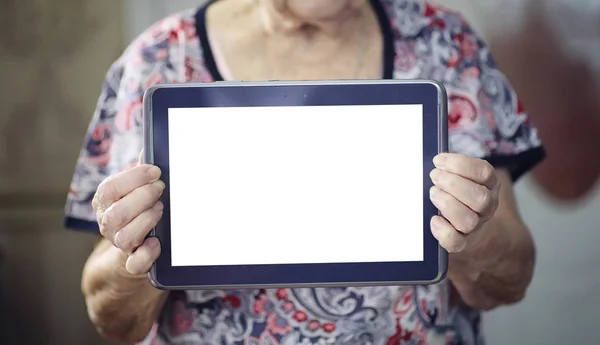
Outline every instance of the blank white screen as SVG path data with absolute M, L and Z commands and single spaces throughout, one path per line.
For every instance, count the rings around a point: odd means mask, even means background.
M 422 105 L 377 105 L 373 106 L 249 107 L 239 108 L 173 108 L 168 111 L 169 135 L 172 266 L 182 266 L 415 261 L 423 261 L 423 206 Z

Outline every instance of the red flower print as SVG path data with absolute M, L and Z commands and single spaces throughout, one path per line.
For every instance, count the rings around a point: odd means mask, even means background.
M 193 40 L 197 39 L 197 35 L 196 31 L 195 22 L 186 20 L 183 20 L 180 25 L 180 30 L 184 33 L 186 40 Z
M 231 295 L 227 295 L 229 296 L 225 296 L 223 299 L 224 304 L 229 305 L 234 308 L 239 308 L 241 304 L 241 301 L 239 297 Z
M 288 297 L 288 291 L 285 289 L 278 289 L 276 293 L 276 296 L 278 300 L 286 300 Z
M 462 43 L 464 39 L 464 35 L 463 33 L 459 33 L 454 36 L 454 42 L 460 46 Z
M 130 103 L 124 108 L 121 109 L 117 112 L 115 120 L 115 125 L 118 131 L 123 132 L 129 131 L 133 129 L 138 116 L 141 117 L 142 115 L 142 100 L 138 100 Z
M 402 316 L 406 314 L 414 308 L 413 299 L 413 288 L 405 288 L 401 294 L 395 302 L 393 309 L 394 314 L 398 316 Z
M 337 326 L 333 323 L 325 323 L 323 326 L 323 330 L 327 333 L 331 333 L 335 331 L 336 327 Z
M 90 135 L 92 140 L 99 141 L 105 140 L 106 139 L 110 137 L 110 129 L 108 125 L 97 125 L 92 131 Z
M 444 20 L 440 19 L 436 19 L 431 22 L 431 26 L 433 26 L 439 29 L 444 29 L 446 28 L 446 24 Z
M 474 122 L 477 117 L 477 112 L 475 107 L 473 103 L 467 99 L 463 97 L 459 96 L 455 96 L 450 98 L 449 105 L 448 117 L 449 129 L 453 129 L 466 124 L 465 122 Z
M 168 40 L 170 44 L 178 44 L 179 36 L 179 28 L 175 28 L 168 33 Z
M 426 3 L 425 6 L 425 10 L 424 14 L 426 17 L 430 17 L 436 14 L 436 12 L 437 12 L 435 7 L 428 3 Z
M 517 103 L 517 112 L 518 114 L 522 114 L 526 112 L 525 106 L 524 105 L 521 100 L 518 100 Z
M 308 329 L 311 331 L 316 331 L 320 326 L 320 325 L 319 321 L 313 320 L 314 321 L 310 321 L 308 325 Z
M 262 297 L 254 302 L 253 310 L 255 314 L 259 314 L 263 312 L 265 304 L 268 300 L 267 298 Z
M 111 157 L 110 154 L 110 149 L 112 142 L 112 133 L 110 127 L 107 125 L 98 125 L 91 131 L 89 140 L 86 148 L 90 154 L 88 158 L 89 162 L 103 167 L 108 165 Z
M 400 319 L 396 319 L 396 333 L 391 337 L 390 337 L 386 343 L 386 345 L 396 345 L 401 344 L 408 341 L 412 338 L 412 333 L 403 329 L 400 323 Z
M 301 322 L 305 322 L 307 319 L 307 315 L 305 312 L 301 311 L 298 311 L 294 313 L 293 317 L 296 321 Z

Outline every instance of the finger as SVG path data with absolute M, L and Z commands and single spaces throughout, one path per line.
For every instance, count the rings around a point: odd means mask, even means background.
M 480 218 L 477 214 L 455 198 L 455 197 L 435 186 L 430 189 L 430 198 L 432 202 L 440 212 L 452 225 L 456 230 L 464 234 L 468 234 L 476 230 L 479 226 Z
M 445 249 L 450 253 L 454 253 L 462 251 L 467 245 L 467 240 L 465 235 L 457 231 L 447 220 L 440 216 L 434 216 L 431 220 L 430 225 L 433 236 L 437 239 L 441 246 Z
M 143 212 L 157 202 L 165 187 L 164 183 L 160 180 L 147 184 L 134 190 L 110 206 L 106 211 L 102 212 L 99 221 L 101 233 L 104 237 L 110 240 L 114 244 L 114 237 L 117 231 L 126 225 Z
M 147 273 L 150 269 L 159 256 L 161 251 L 160 247 L 160 243 L 158 239 L 154 237 L 152 237 L 145 240 L 141 246 L 140 246 L 127 258 L 125 266 L 127 272 L 133 275 L 139 275 Z
M 115 233 L 114 240 L 114 245 L 130 256 L 144 241 L 149 232 L 154 228 L 162 216 L 163 212 L 163 204 L 159 201 L 150 208 L 143 212 L 122 228 Z
M 431 171 L 430 176 L 433 183 L 443 191 L 453 196 L 459 201 L 480 215 L 487 217 L 491 213 L 495 210 L 495 198 L 493 192 L 484 186 L 476 183 L 461 176 L 436 168 Z
M 100 184 L 92 202 L 92 205 L 96 211 L 106 209 L 116 201 L 130 193 L 137 188 L 157 180 L 160 176 L 161 172 L 158 167 L 151 165 L 140 165 L 114 175 L 106 179 Z
M 493 166 L 491 164 L 484 160 L 467 156 L 467 155 L 451 153 L 442 153 L 433 158 L 433 162 L 436 168 L 447 171 L 451 173 L 459 175 L 465 178 L 485 186 L 489 189 L 494 189 L 498 183 Z

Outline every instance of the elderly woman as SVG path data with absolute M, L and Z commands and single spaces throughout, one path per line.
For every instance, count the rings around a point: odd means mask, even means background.
M 521 301 L 533 274 L 535 250 L 530 234 L 517 212 L 512 183 L 544 157 L 537 134 L 508 82 L 498 70 L 487 48 L 459 14 L 428 3 L 404 0 L 220 0 L 166 18 L 144 32 L 111 67 L 79 159 L 68 200 L 66 223 L 69 228 L 84 229 L 103 236 L 85 264 L 81 283 L 90 318 L 102 336 L 122 341 L 158 344 L 482 344 L 479 311 Z M 449 125 L 451 153 L 436 156 L 431 199 L 444 216 L 431 219 L 433 235 L 451 252 L 448 279 L 437 285 L 381 287 L 164 292 L 151 287 L 145 275 L 162 249 L 155 238 L 144 238 L 162 215 L 162 205 L 158 200 L 163 188 L 158 168 L 136 163 L 141 149 L 142 94 L 146 88 L 159 83 L 211 82 L 220 80 L 371 79 L 396 79 L 427 78 L 443 82 L 449 94 Z M 198 243 L 198 250 L 213 243 Z M 268 242 L 278 246 L 276 237 Z

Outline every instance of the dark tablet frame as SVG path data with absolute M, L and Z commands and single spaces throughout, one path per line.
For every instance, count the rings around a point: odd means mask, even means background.
M 430 80 L 362 80 L 358 81 L 247 82 L 224 82 L 193 84 L 165 84 L 149 88 L 144 94 L 144 145 L 145 161 L 161 168 L 166 188 L 161 200 L 164 204 L 163 217 L 150 235 L 158 238 L 161 243 L 162 252 L 149 273 L 149 279 L 155 287 L 163 289 L 205 289 L 344 286 L 428 284 L 437 283 L 444 278 L 447 270 L 447 252 L 440 247 L 430 230 L 430 218 L 439 213 L 429 198 L 429 189 L 433 186 L 428 174 L 433 167 L 432 158 L 440 152 L 447 152 L 447 96 L 442 84 Z M 168 108 L 205 107 L 299 106 L 372 105 L 390 105 L 394 104 L 421 104 L 423 108 L 423 211 L 424 261 L 413 262 L 341 263 L 207 266 L 171 266 L 170 226 Z M 203 244 L 199 243 L 198 250 L 202 250 Z

